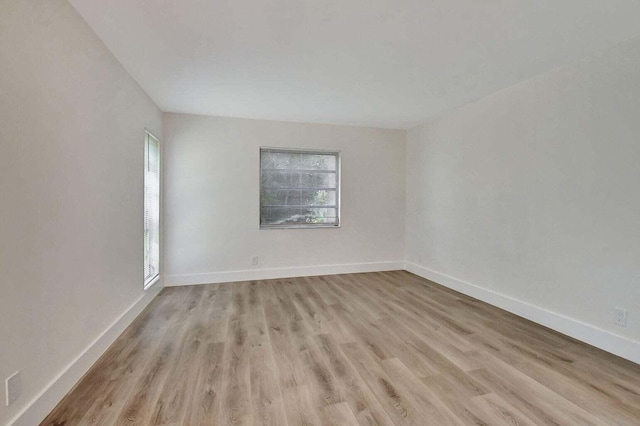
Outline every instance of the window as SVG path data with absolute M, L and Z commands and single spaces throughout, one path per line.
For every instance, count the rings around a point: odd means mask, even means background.
M 159 241 L 160 237 L 160 151 L 159 140 L 146 131 L 145 140 L 144 179 L 144 288 L 146 289 L 154 283 L 159 275 L 160 259 Z
M 260 148 L 260 228 L 298 228 L 337 227 L 340 223 L 339 213 L 340 193 L 340 153 L 336 152 L 273 148 Z

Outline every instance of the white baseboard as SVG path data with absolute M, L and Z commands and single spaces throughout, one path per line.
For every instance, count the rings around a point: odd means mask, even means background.
M 231 282 L 255 280 L 287 278 L 305 276 L 330 275 L 348 273 L 374 272 L 381 271 L 400 270 L 404 269 L 405 261 L 391 261 L 389 262 L 378 262 L 347 264 L 341 264 L 314 266 L 258 269 L 204 273 L 200 274 L 170 275 L 165 277 L 165 286 L 173 286 L 192 285 L 227 282 Z
M 593 346 L 631 361 L 640 364 L 640 342 L 629 339 L 591 325 L 527 303 L 523 301 L 481 287 L 429 269 L 425 267 L 409 262 L 405 262 L 405 269 L 410 272 L 434 282 L 502 309 L 547 327 Z
M 157 283 L 149 289 L 89 345 L 59 374 L 9 422 L 7 426 L 31 426 L 40 424 L 45 418 L 109 347 L 155 297 L 162 288 L 162 283 Z

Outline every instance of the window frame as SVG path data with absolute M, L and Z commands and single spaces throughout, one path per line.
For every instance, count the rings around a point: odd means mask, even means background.
M 259 165 L 258 184 L 259 188 L 258 207 L 258 222 L 260 230 L 287 229 L 323 229 L 340 228 L 342 223 L 341 218 L 341 186 L 342 182 L 341 175 L 341 168 L 342 162 L 340 150 L 331 150 L 298 148 L 280 147 L 260 146 L 258 159 Z M 289 224 L 278 225 L 268 224 L 262 224 L 261 218 L 262 200 L 262 154 L 263 150 L 284 153 L 300 153 L 312 155 L 332 155 L 336 157 L 336 223 L 332 224 L 321 223 Z
M 146 184 L 145 184 L 147 168 L 149 167 L 149 143 L 151 138 L 157 143 L 158 149 L 158 234 L 158 267 L 154 274 L 148 277 L 144 275 L 144 269 L 148 266 L 143 264 L 143 289 L 147 290 L 159 281 L 161 268 L 161 218 L 162 214 L 161 209 L 162 201 L 161 196 L 162 198 L 162 163 L 161 144 L 159 139 L 148 130 L 145 128 L 143 168 L 143 219 L 143 262 L 145 262 L 146 249 L 145 245 L 146 235 L 144 214 L 145 210 L 145 194 Z

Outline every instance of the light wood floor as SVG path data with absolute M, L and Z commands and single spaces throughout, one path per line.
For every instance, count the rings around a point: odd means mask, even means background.
M 166 288 L 117 341 L 45 421 L 44 425 L 125 424 L 221 425 L 234 424 L 309 425 L 319 424 L 446 425 L 640 425 L 640 367 L 406 272 L 357 274 Z

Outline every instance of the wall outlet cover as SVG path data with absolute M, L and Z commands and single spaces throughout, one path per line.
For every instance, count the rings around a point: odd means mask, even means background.
M 614 320 L 616 324 L 620 326 L 625 327 L 627 326 L 627 312 L 625 309 L 619 308 L 615 308 L 614 311 Z
M 6 405 L 8 406 L 15 402 L 20 396 L 22 392 L 22 385 L 21 380 L 20 371 L 17 371 L 5 380 L 6 401 Z

